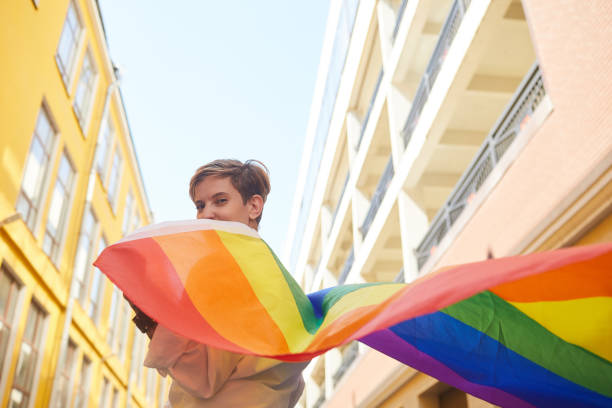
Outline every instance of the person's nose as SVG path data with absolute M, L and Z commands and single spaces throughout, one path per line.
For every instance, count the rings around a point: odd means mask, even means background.
M 201 211 L 199 215 L 200 215 L 199 218 L 204 219 L 216 219 L 216 215 L 214 211 L 214 209 L 209 206 L 207 206 Z
M 203 209 L 198 212 L 198 219 L 202 220 L 203 219 L 210 220 L 214 220 L 216 216 L 214 211 L 212 208 L 208 207 L 204 207 Z

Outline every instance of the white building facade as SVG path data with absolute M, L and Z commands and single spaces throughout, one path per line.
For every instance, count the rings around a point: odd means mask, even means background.
M 565 130 L 580 111 L 564 111 L 562 105 L 577 87 L 555 69 L 584 50 L 564 56 L 586 36 L 601 46 L 605 37 L 574 25 L 572 18 L 588 21 L 610 15 L 609 7 L 594 11 L 572 1 L 560 8 L 519 0 L 332 0 L 329 15 L 284 256 L 285 263 L 307 293 L 338 284 L 383 281 L 411 281 L 446 264 L 483 260 L 490 249 L 497 257 L 574 244 L 597 224 L 575 228 L 565 239 L 544 244 L 567 220 L 553 228 L 557 218 L 590 189 L 598 195 L 610 180 L 595 188 L 597 179 L 610 172 L 612 138 L 606 137 L 599 122 L 605 118 L 605 107 L 601 98 L 602 111 L 583 140 L 568 130 L 556 143 L 564 147 L 544 150 L 545 138 L 553 138 L 553 125 Z M 336 406 L 487 406 L 485 403 L 355 344 L 331 351 L 315 360 L 306 371 L 306 390 L 301 402 L 303 407 Z M 571 175 L 558 175 L 565 154 L 584 152 Z M 563 51 L 547 19 L 551 18 L 576 38 L 566 38 Z M 393 395 L 408 384 L 412 396 L 393 402 Z M 558 109 L 548 90 L 565 88 L 570 91 L 558 93 Z M 607 214 L 610 204 L 600 204 L 596 214 Z M 537 205 L 525 206 L 525 197 L 533 197 Z

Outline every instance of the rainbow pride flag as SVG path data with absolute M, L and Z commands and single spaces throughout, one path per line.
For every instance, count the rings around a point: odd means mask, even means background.
M 339 286 L 306 295 L 267 245 L 255 231 L 240 223 L 208 220 L 191 220 L 158 224 L 143 228 L 105 249 L 95 263 L 142 311 L 177 334 L 220 349 L 293 361 L 310 359 L 334 347 L 356 340 L 440 380 L 494 404 L 511 407 L 612 407 L 612 243 L 497 259 L 445 268 L 425 276 L 409 284 L 375 283 Z

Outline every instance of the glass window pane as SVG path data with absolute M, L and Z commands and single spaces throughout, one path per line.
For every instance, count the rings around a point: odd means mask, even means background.
M 60 38 L 57 51 L 57 59 L 65 80 L 70 74 L 73 65 L 79 38 L 82 28 L 75 9 L 74 4 L 70 2 Z
M 97 147 L 96 160 L 97 170 L 101 177 L 103 183 L 105 182 L 104 177 L 106 173 L 109 152 L 112 141 L 113 131 L 111 120 L 109 115 L 104 123 L 104 127 L 100 135 Z
M 5 373 L 2 371 L 8 350 L 7 349 L 15 316 L 15 309 L 19 288 L 19 286 L 17 282 L 2 265 L 0 273 L 0 380 L 3 378 Z
M 90 54 L 87 52 L 84 58 L 80 76 L 75 97 L 74 104 L 75 110 L 82 126 L 88 114 L 91 103 L 91 99 L 93 92 L 94 83 L 95 79 L 95 75 Z
M 140 226 L 141 220 L 140 222 L 140 217 L 137 211 L 134 217 L 134 222 L 131 229 L 132 231 Z
M 0 318 L 1 318 L 7 315 L 8 308 L 10 301 L 10 295 L 13 288 L 13 281 L 6 272 L 2 268 L 2 272 L 0 274 Z
M 113 393 L 111 407 L 114 408 L 118 408 L 119 400 L 119 393 L 117 389 L 113 389 Z
M 110 182 L 108 189 L 108 197 L 111 204 L 114 207 L 116 195 L 118 188 L 120 175 L 121 161 L 121 156 L 119 152 L 118 146 L 113 157 L 113 161 L 111 169 Z
M 42 108 L 37 118 L 35 133 L 36 134 L 47 151 L 50 149 L 52 140 L 51 136 L 52 136 L 54 132 L 52 128 L 48 118 L 44 110 Z
M 110 386 L 109 382 L 104 376 L 103 378 L 103 383 L 100 396 L 99 405 L 100 408 L 107 408 L 108 395 Z
M 65 186 L 69 186 L 71 182 L 72 174 L 73 170 L 71 165 L 66 156 L 63 154 L 58 171 L 58 180 Z
M 76 408 L 81 408 L 86 406 L 88 393 L 89 393 L 89 380 L 91 361 L 87 357 L 83 357 L 81 368 L 78 380 L 79 384 L 77 391 L 76 398 L 74 406 Z
M 22 188 L 26 195 L 32 200 L 36 198 L 40 189 L 40 183 L 43 173 L 43 169 L 46 163 L 44 151 L 40 142 L 37 138 L 33 138 L 32 144 L 30 152 L 27 159 L 22 186 Z
M 97 223 L 90 208 L 84 212 L 77 250 L 75 256 L 74 266 L 75 282 L 73 296 L 81 302 L 85 300 L 86 294 L 85 289 L 87 285 L 87 278 L 90 267 L 91 254 L 95 231 Z
M 43 242 L 43 249 L 50 257 L 56 263 L 60 247 L 65 223 L 68 215 L 68 208 L 72 185 L 72 180 L 74 177 L 74 171 L 67 157 L 66 151 L 61 158 L 57 179 L 53 190 L 47 222 L 45 238 Z
M 123 225 L 122 229 L 123 235 L 125 235 L 130 227 L 131 219 L 131 217 L 133 213 L 133 195 L 131 191 L 127 194 L 126 203 L 124 213 Z
M 9 403 L 9 408 L 19 408 L 24 407 L 24 408 L 28 406 L 28 401 L 29 401 L 26 395 L 20 391 L 14 388 L 11 392 Z
M 58 182 L 55 187 L 52 195 L 48 219 L 48 223 L 47 227 L 52 236 L 56 236 L 58 228 L 61 218 L 62 210 L 65 204 L 66 198 L 66 193 L 62 185 Z

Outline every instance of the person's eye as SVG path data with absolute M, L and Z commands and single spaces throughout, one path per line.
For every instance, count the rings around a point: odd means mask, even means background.
M 216 204 L 224 204 L 228 201 L 227 198 L 220 198 L 216 200 Z
M 196 207 L 197 211 L 202 211 L 200 210 L 204 209 L 204 205 L 202 204 L 196 204 Z

